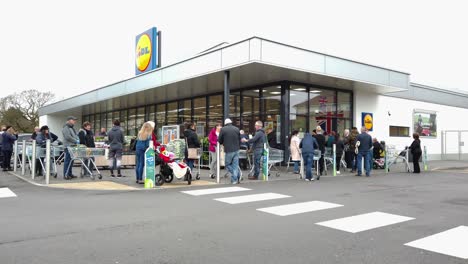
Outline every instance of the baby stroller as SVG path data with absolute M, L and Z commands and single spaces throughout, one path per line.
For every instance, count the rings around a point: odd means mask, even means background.
M 156 186 L 161 186 L 165 183 L 170 183 L 174 178 L 174 176 L 179 179 L 179 180 L 183 178 L 183 180 L 188 182 L 188 185 L 190 185 L 192 180 L 192 176 L 190 168 L 186 164 L 181 162 L 177 162 L 174 153 L 168 151 L 162 146 L 157 153 L 159 159 L 160 171 L 155 176 L 155 182 Z

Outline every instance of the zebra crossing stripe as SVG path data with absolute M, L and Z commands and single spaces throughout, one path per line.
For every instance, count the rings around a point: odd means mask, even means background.
M 260 194 L 255 194 L 251 195 L 239 196 L 223 198 L 214 199 L 214 200 L 227 203 L 230 204 L 237 204 L 253 202 L 269 200 L 287 198 L 291 197 L 290 196 L 274 193 L 264 193 Z
M 407 246 L 413 247 L 442 254 L 460 258 L 464 259 L 468 259 L 468 226 L 460 226 L 431 236 L 430 236 L 405 244 Z
M 396 215 L 380 212 L 373 212 L 371 213 L 364 214 L 338 219 L 317 223 L 315 224 L 319 225 L 352 233 L 357 233 L 359 232 L 377 228 L 399 223 L 415 219 L 413 218 L 404 216 Z
M 0 198 L 4 198 L 17 197 L 17 195 L 8 188 L 0 188 Z
M 334 208 L 343 206 L 343 205 L 325 202 L 319 201 L 308 201 L 310 202 L 297 203 L 278 206 L 256 209 L 260 211 L 280 216 L 287 216 L 297 214 L 321 210 Z
M 247 191 L 251 190 L 251 189 L 240 187 L 227 187 L 223 188 L 213 188 L 196 190 L 188 191 L 182 191 L 182 193 L 183 193 L 195 196 L 207 195 L 214 194 L 227 193 L 234 192 Z

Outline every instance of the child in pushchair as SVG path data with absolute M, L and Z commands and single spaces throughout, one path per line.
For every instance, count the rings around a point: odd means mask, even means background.
M 184 181 L 187 181 L 189 186 L 191 183 L 192 177 L 190 168 L 186 164 L 182 162 L 178 162 L 175 157 L 174 153 L 167 151 L 164 146 L 161 146 L 157 152 L 156 151 L 159 162 L 160 168 L 160 172 L 155 175 L 155 182 L 157 186 L 161 186 L 165 183 L 169 183 L 173 181 L 174 176 L 180 179 L 184 178 Z

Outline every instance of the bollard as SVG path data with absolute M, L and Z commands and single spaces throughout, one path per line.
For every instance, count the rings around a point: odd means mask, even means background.
M 25 174 L 26 160 L 26 140 L 23 140 L 22 153 L 22 176 L 26 175 Z
M 217 172 L 216 170 L 217 176 L 217 184 L 221 183 L 220 182 L 220 145 L 218 141 L 216 147 L 217 163 Z
M 384 149 L 385 153 L 384 159 L 385 167 L 385 173 L 388 173 L 389 172 L 388 167 L 388 158 L 387 160 L 388 152 L 388 148 L 386 144 L 385 145 L 385 151 Z
M 426 146 L 424 146 L 424 150 L 422 151 L 424 151 L 423 155 L 423 159 L 424 171 L 427 171 L 428 170 L 427 157 L 427 150 Z
M 336 176 L 337 175 L 336 166 L 336 144 L 333 144 L 333 176 Z
M 14 143 L 14 167 L 13 171 L 15 172 L 17 171 L 18 161 L 18 144 L 16 140 Z
M 33 180 L 35 179 L 36 161 L 36 140 L 33 140 L 32 143 L 32 157 L 30 162 L 31 162 L 30 166 L 31 170 L 31 175 Z
M 49 183 L 50 176 L 51 160 L 51 143 L 49 138 L 46 142 L 46 153 L 45 162 L 46 166 L 45 177 L 45 182 L 47 186 Z

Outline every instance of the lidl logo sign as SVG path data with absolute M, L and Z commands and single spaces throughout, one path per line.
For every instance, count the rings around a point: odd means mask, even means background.
M 363 111 L 362 116 L 362 123 L 365 128 L 369 131 L 373 131 L 373 114 L 371 113 L 364 113 Z
M 136 66 L 139 71 L 144 72 L 148 67 L 150 63 L 152 55 L 152 45 L 151 38 L 147 34 L 142 34 L 137 42 L 136 53 Z
M 157 48 L 157 28 L 153 28 L 141 34 L 136 37 L 135 58 L 135 69 L 136 75 L 158 68 L 158 56 L 159 56 Z

